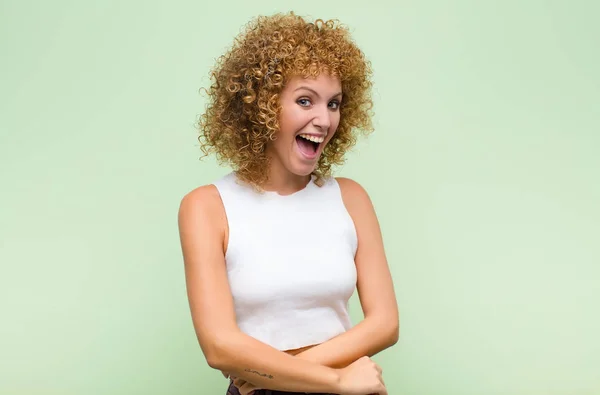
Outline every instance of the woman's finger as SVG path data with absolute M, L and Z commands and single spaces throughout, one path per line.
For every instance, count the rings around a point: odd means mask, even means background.
M 233 381 L 234 385 L 239 389 L 240 388 L 247 383 L 246 381 L 240 378 L 235 378 Z
M 240 387 L 239 386 L 239 391 L 241 395 L 252 395 L 256 389 L 256 388 L 253 384 L 246 382 Z
M 381 366 L 377 364 L 375 364 L 375 367 L 377 371 L 381 374 L 383 373 Z

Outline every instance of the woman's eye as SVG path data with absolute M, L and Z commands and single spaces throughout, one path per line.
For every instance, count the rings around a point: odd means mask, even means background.
M 338 109 L 340 104 L 338 101 L 333 101 L 329 103 L 329 107 L 333 109 Z
M 297 101 L 298 104 L 305 107 L 310 105 L 310 100 L 305 98 L 302 98 Z

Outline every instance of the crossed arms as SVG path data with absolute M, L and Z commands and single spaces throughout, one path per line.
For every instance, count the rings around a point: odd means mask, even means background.
M 355 259 L 357 270 L 357 288 L 365 319 L 343 334 L 294 356 L 281 352 L 242 333 L 236 325 L 233 302 L 225 270 L 224 253 L 227 222 L 219 194 L 215 187 L 210 185 L 198 188 L 183 197 L 179 211 L 179 228 L 185 267 L 187 290 L 194 326 L 200 345 L 209 365 L 262 388 L 293 392 L 335 392 L 339 376 L 336 369 L 345 367 L 364 356 L 371 356 L 395 344 L 398 339 L 399 325 L 398 310 L 390 272 L 385 255 L 379 224 L 373 207 L 367 194 L 361 186 L 352 180 L 338 178 L 344 203 L 354 222 L 358 238 L 358 247 Z

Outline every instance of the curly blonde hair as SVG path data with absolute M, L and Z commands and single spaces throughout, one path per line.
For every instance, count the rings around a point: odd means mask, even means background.
M 337 131 L 325 148 L 313 173 L 319 183 L 330 174 L 332 165 L 341 165 L 344 161 L 344 155 L 356 142 L 357 132 L 372 133 L 371 67 L 363 53 L 351 39 L 348 29 L 335 20 L 309 22 L 292 13 L 267 16 L 259 16 L 248 23 L 227 52 L 218 59 L 210 74 L 212 83 L 206 91 L 209 100 L 205 112 L 198 121 L 200 147 L 204 154 L 215 153 L 219 162 L 231 165 L 241 179 L 259 188 L 267 181 L 269 161 L 264 149 L 268 142 L 275 139 L 279 128 L 280 94 L 286 82 L 293 76 L 316 77 L 323 72 L 340 78 L 343 94 L 340 110 L 340 121 Z

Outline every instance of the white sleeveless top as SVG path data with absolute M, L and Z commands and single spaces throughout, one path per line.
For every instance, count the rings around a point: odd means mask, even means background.
M 214 183 L 220 194 L 227 216 L 229 236 L 225 257 L 229 282 L 235 305 L 237 324 L 243 332 L 279 350 L 289 350 L 324 342 L 351 328 L 352 324 L 348 312 L 348 302 L 355 289 L 357 277 L 354 259 L 357 248 L 357 237 L 353 222 L 344 205 L 337 180 L 329 177 L 321 188 L 312 181 L 303 189 L 291 195 L 283 196 L 271 191 L 259 193 L 239 181 L 234 173 L 230 173 Z

